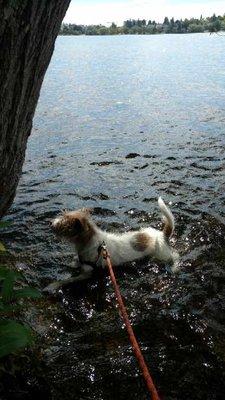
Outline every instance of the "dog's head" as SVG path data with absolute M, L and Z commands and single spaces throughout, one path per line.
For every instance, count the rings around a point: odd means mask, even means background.
M 68 240 L 77 244 L 84 245 L 92 238 L 95 233 L 94 225 L 90 218 L 90 210 L 86 209 L 83 209 L 75 211 L 67 212 L 67 210 L 53 220 L 52 224 L 52 228 L 55 233 L 61 237 L 63 237 Z

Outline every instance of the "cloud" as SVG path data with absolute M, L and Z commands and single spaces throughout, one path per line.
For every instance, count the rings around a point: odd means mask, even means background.
M 107 1 L 95 0 L 87 2 L 85 0 L 81 2 L 77 1 L 72 1 L 65 18 L 63 22 L 68 22 L 80 24 L 108 24 L 113 21 L 120 25 L 127 19 L 134 18 L 149 19 L 159 21 L 163 21 L 165 16 L 178 18 L 193 17 L 208 16 L 212 15 L 214 13 L 223 15 L 225 12 L 224 0 L 159 0 L 135 0 Z

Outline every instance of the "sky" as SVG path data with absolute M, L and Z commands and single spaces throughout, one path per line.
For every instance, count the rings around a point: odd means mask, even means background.
M 202 13 L 203 16 L 210 16 L 214 13 L 217 15 L 221 15 L 225 14 L 225 0 L 71 0 L 70 6 L 64 19 L 64 22 L 68 23 L 85 24 L 103 24 L 108 25 L 114 22 L 118 25 L 122 25 L 124 20 L 129 19 L 147 19 L 155 20 L 158 22 L 163 22 L 165 16 L 170 17 L 168 18 L 174 17 L 175 19 L 195 17 L 199 18 Z

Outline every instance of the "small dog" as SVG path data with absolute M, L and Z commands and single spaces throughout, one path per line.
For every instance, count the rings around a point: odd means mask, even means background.
M 150 227 L 146 228 L 142 228 L 138 231 L 131 231 L 120 234 L 107 232 L 99 229 L 92 219 L 89 210 L 85 209 L 69 212 L 65 212 L 53 220 L 52 225 L 53 230 L 56 234 L 74 244 L 81 266 L 81 272 L 79 275 L 60 282 L 54 282 L 45 289 L 52 292 L 61 286 L 69 283 L 89 278 L 92 274 L 94 267 L 105 266 L 105 260 L 99 257 L 98 251 L 102 243 L 105 242 L 108 251 L 110 255 L 113 267 L 146 257 L 152 257 L 164 262 L 169 262 L 173 263 L 172 271 L 176 271 L 179 255 L 169 246 L 169 240 L 174 230 L 174 218 L 171 212 L 160 196 L 158 200 L 158 204 L 164 218 L 164 229 L 160 231 Z

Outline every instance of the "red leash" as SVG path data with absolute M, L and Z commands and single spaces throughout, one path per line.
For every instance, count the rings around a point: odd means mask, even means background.
M 124 304 L 120 292 L 113 270 L 111 259 L 105 244 L 101 246 L 102 257 L 106 260 L 106 262 L 114 288 L 119 306 L 129 337 L 134 352 L 137 359 L 144 378 L 149 392 L 152 400 L 160 400 L 159 396 L 146 364 L 140 348 L 135 336 Z

